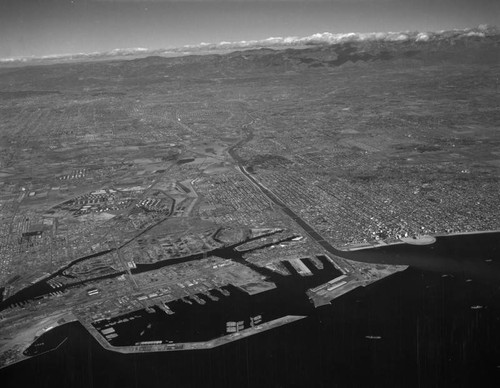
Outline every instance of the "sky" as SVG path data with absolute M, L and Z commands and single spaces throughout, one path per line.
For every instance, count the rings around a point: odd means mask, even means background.
M 474 27 L 481 24 L 500 25 L 500 0 L 266 0 L 32 0 L 0 0 L 0 58 L 5 58 L 108 51 L 113 49 L 142 47 L 151 49 L 176 47 L 198 44 L 202 42 L 213 43 L 224 41 L 257 40 L 278 36 L 306 36 L 321 32 L 344 33 L 350 32 L 429 31 Z

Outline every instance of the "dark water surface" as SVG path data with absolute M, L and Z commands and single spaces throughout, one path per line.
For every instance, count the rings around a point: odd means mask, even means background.
M 263 293 L 251 295 L 231 285 L 222 288 L 230 293 L 226 296 L 219 290 L 211 290 L 210 294 L 218 298 L 218 301 L 214 301 L 204 294 L 196 294 L 205 304 L 198 303 L 192 298 L 186 298 L 168 303 L 169 308 L 173 311 L 174 315 L 168 315 L 159 308 L 155 308 L 155 313 L 149 313 L 144 310 L 124 315 L 120 319 L 134 317 L 134 319 L 113 326 L 119 336 L 111 340 L 111 344 L 117 346 L 133 345 L 137 342 L 157 340 L 179 342 L 192 342 L 207 341 L 225 335 L 227 322 L 243 322 L 245 328 L 250 327 L 250 321 L 251 317 L 261 316 L 263 323 L 288 315 L 309 315 L 314 312 L 314 306 L 309 300 L 306 291 L 341 275 L 340 271 L 336 269 L 325 257 L 319 259 L 323 267 L 320 271 L 309 259 L 301 259 L 314 275 L 301 277 L 288 262 L 283 262 L 291 275 L 284 276 L 271 272 L 272 280 L 278 287 Z M 94 326 L 99 330 L 106 327 L 109 321 L 101 321 Z
M 51 341 L 68 338 L 57 350 L 33 358 L 0 371 L 0 383 L 5 387 L 307 387 L 500 387 L 500 233 L 437 238 L 436 244 L 428 246 L 399 245 L 357 252 L 350 255 L 358 260 L 382 263 L 409 264 L 409 269 L 362 289 L 358 289 L 336 300 L 329 306 L 307 311 L 309 318 L 210 350 L 126 355 L 105 351 L 77 322 L 51 330 Z M 293 298 L 302 299 L 298 292 L 284 293 L 273 304 L 289 305 L 286 309 L 296 309 Z M 295 278 L 297 289 L 303 290 L 299 279 Z M 204 306 L 198 306 L 200 320 Z M 372 336 L 381 339 L 370 339 L 365 336 Z
M 248 238 L 243 241 L 224 247 L 218 248 L 202 253 L 197 253 L 182 257 L 168 259 L 149 264 L 137 264 L 137 268 L 130 270 L 134 274 L 159 269 L 163 267 L 200 260 L 205 257 L 212 255 L 241 263 L 251 268 L 265 276 L 272 278 L 276 277 L 272 271 L 252 264 L 246 261 L 243 257 L 244 253 L 260 249 L 280 243 L 292 240 L 295 236 L 288 237 L 244 251 L 238 251 L 236 248 L 249 242 L 276 234 L 276 232 L 272 232 L 267 234 L 255 237 Z M 0 312 L 12 305 L 24 305 L 29 302 L 40 298 L 55 291 L 47 282 L 59 275 L 72 278 L 73 276 L 63 274 L 67 269 L 80 262 L 104 255 L 115 250 L 111 249 L 78 258 L 49 276 L 19 291 L 5 300 L 0 299 Z M 110 274 L 100 276 L 96 276 L 64 285 L 56 290 L 63 292 L 68 289 L 81 286 L 96 281 L 111 278 L 115 278 L 127 272 L 125 271 L 117 271 Z

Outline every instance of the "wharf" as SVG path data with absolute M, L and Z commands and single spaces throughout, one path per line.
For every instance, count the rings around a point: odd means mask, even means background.
M 309 269 L 301 260 L 302 259 L 289 259 L 288 261 L 297 272 L 300 276 L 311 276 L 313 275 L 311 271 Z
M 341 296 L 358 287 L 365 287 L 375 282 L 398 272 L 404 271 L 408 266 L 398 265 L 396 266 L 385 266 L 382 268 L 372 268 L 369 274 L 352 274 L 346 273 L 328 282 L 314 288 L 308 290 L 307 294 L 314 304 L 315 307 L 318 307 L 329 304 L 333 300 Z

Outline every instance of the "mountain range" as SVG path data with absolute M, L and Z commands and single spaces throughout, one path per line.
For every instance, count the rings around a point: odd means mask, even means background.
M 0 59 L 0 67 L 12 67 L 32 65 L 75 62 L 142 58 L 152 56 L 167 57 L 178 57 L 190 55 L 217 54 L 228 53 L 237 50 L 252 50 L 264 48 L 273 49 L 300 48 L 349 44 L 367 44 L 400 43 L 406 45 L 429 43 L 457 44 L 455 43 L 494 39 L 500 35 L 500 31 L 497 27 L 484 25 L 473 28 L 459 29 L 431 32 L 386 32 L 364 33 L 343 33 L 335 34 L 327 32 L 314 34 L 306 37 L 272 37 L 267 39 L 235 42 L 204 43 L 176 48 L 160 49 L 136 48 L 115 49 L 110 51 L 100 52 L 53 55 L 38 57 L 20 57 Z

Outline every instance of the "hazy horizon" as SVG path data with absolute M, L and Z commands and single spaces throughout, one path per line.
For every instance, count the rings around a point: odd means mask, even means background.
M 307 36 L 315 33 L 328 32 L 333 33 L 395 31 L 431 31 L 474 27 L 480 24 L 500 25 L 500 3 L 493 0 L 424 0 L 416 2 L 409 0 L 304 0 L 300 1 L 290 0 L 253 1 L 231 0 L 222 1 L 212 0 L 74 0 L 21 1 L 3 0 L 0 7 L 0 58 L 4 58 L 99 52 L 122 48 L 142 47 L 154 49 L 196 45 L 202 42 L 217 43 L 223 41 L 259 40 L 277 36 Z

